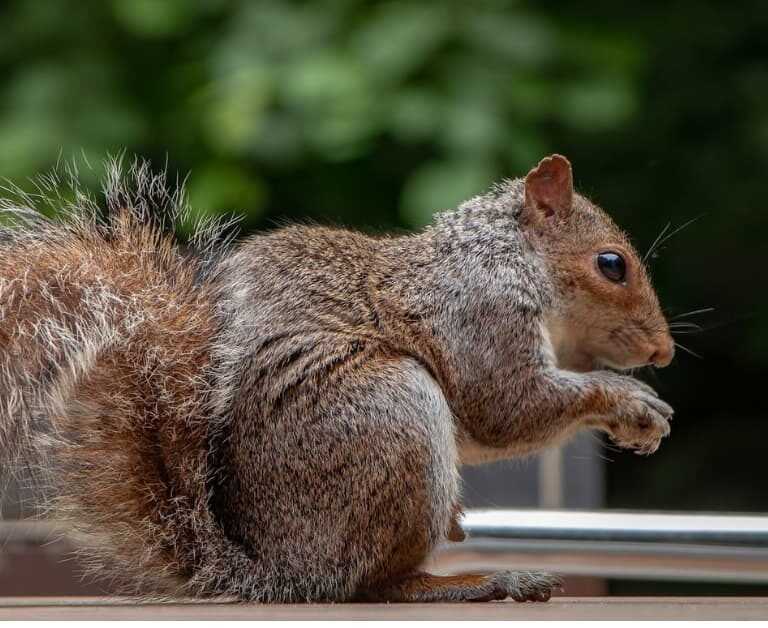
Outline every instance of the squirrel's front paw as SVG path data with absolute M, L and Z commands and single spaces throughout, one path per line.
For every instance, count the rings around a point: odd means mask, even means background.
M 669 435 L 670 431 L 669 421 L 673 414 L 673 409 L 658 397 L 654 390 L 642 382 L 624 376 L 618 399 L 615 415 L 606 420 L 606 429 L 611 439 L 621 447 L 634 450 L 637 454 L 648 455 L 656 451 L 660 445 L 661 439 Z

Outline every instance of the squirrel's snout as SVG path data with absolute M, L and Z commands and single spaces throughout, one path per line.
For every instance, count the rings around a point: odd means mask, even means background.
M 670 364 L 673 358 L 675 345 L 671 336 L 668 336 L 662 340 L 649 357 L 649 363 L 650 363 L 657 367 L 664 367 Z

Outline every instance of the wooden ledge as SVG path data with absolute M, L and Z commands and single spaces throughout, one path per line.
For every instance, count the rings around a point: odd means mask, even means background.
M 580 598 L 558 597 L 547 603 L 529 603 L 501 602 L 470 604 L 321 604 L 296 605 L 215 604 L 192 601 L 184 602 L 147 603 L 115 598 L 27 598 L 0 598 L 0 620 L 83 620 L 90 619 L 113 620 L 170 620 L 175 619 L 198 620 L 307 620 L 318 619 L 331 620 L 400 619 L 483 620 L 487 619 L 506 620 L 768 620 L 768 598 L 720 597 L 616 597 Z

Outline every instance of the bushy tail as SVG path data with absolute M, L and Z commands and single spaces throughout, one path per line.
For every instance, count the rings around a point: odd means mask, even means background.
M 258 599 L 264 585 L 252 561 L 226 538 L 209 509 L 210 445 L 223 420 L 212 413 L 208 394 L 215 369 L 211 362 L 211 348 L 215 335 L 216 311 L 209 280 L 215 266 L 214 229 L 203 229 L 196 256 L 186 255 L 151 217 L 162 213 L 177 221 L 185 206 L 181 194 L 167 189 L 164 176 L 153 176 L 145 163 L 136 163 L 125 175 L 115 162 L 109 168 L 105 189 L 106 215 L 93 200 L 74 186 L 64 195 L 51 197 L 59 181 L 43 180 L 44 194 L 0 202 L 0 320 L 0 451 L 4 473 L 29 462 L 41 469 L 53 512 L 89 534 L 88 562 L 95 571 L 112 575 L 138 592 L 235 595 Z M 63 219 L 47 220 L 37 211 L 42 203 L 57 205 Z

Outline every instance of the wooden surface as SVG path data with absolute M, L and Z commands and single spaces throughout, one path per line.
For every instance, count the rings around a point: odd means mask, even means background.
M 768 620 L 768 598 L 644 598 L 640 597 L 582 598 L 559 597 L 547 603 L 519 603 L 511 602 L 440 604 L 342 604 L 276 605 L 188 603 L 140 603 L 110 598 L 0 598 L 0 620 L 23 619 L 85 620 L 90 619 L 115 620 L 185 619 L 190 620 L 222 619 L 325 620 L 386 619 L 441 619 L 568 620 L 732 620 L 741 619 Z

